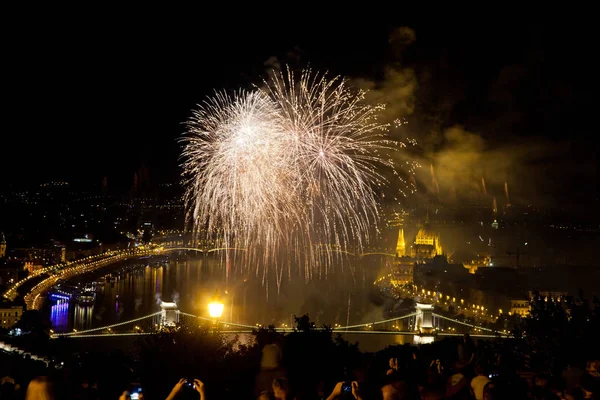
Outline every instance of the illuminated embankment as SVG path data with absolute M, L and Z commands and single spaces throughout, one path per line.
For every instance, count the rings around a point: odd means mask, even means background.
M 18 288 L 27 282 L 34 278 L 47 274 L 52 273 L 61 269 L 66 268 L 86 262 L 91 262 L 103 259 L 115 252 L 108 252 L 97 255 L 86 257 L 86 258 L 75 261 L 52 265 L 32 271 L 28 276 L 14 283 L 3 295 L 4 298 L 11 300 L 11 301 L 15 299 L 18 293 Z
M 60 280 L 65 280 L 70 279 L 80 274 L 87 273 L 120 261 L 138 257 L 159 254 L 163 248 L 155 247 L 143 247 L 130 250 L 115 251 L 104 253 L 91 259 L 86 259 L 64 265 L 64 267 L 52 272 L 53 274 L 36 285 L 26 294 L 24 298 L 27 309 L 39 309 L 43 302 L 43 294 L 54 286 Z
M 26 277 L 12 284 L 9 288 L 3 295 L 3 297 L 11 301 L 15 299 L 18 294 L 18 288 L 30 280 L 45 274 L 55 273 L 55 272 L 84 263 L 89 263 L 106 259 L 110 257 L 127 253 L 137 250 L 142 250 L 141 248 L 137 248 L 134 250 L 128 249 L 109 251 L 96 255 L 87 257 L 79 260 L 62 263 L 49 266 L 35 270 Z M 166 240 L 174 235 L 177 239 L 181 239 L 182 231 L 174 230 L 169 230 L 165 231 L 160 231 L 158 236 L 153 239 L 159 242 Z

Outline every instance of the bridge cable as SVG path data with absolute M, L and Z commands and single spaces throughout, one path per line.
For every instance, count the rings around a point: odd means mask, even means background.
M 102 327 L 89 329 L 81 331 L 76 332 L 62 333 L 52 335 L 57 337 L 61 336 L 71 336 L 85 333 L 90 332 L 98 331 L 115 327 L 125 325 L 130 323 L 135 322 L 148 318 L 156 316 L 162 313 L 161 311 L 134 319 L 118 323 Z
M 496 333 L 501 335 L 504 333 L 495 330 L 478 326 L 463 322 L 453 319 L 434 313 L 432 313 L 432 315 L 446 320 L 460 324 L 474 328 L 491 332 Z
M 415 316 L 418 314 L 416 313 L 417 312 L 406 315 L 386 320 L 379 321 L 371 323 L 366 323 L 362 324 L 345 326 L 341 327 L 337 327 L 333 329 L 334 331 L 347 329 L 350 328 L 366 327 L 366 326 L 379 324 L 396 321 Z
M 222 321 L 216 321 L 221 324 L 222 324 L 235 326 L 245 328 L 256 329 L 257 327 L 258 326 L 253 326 L 247 325 L 228 322 Z M 178 314 L 195 318 L 206 321 L 214 321 L 214 319 L 213 318 L 209 318 L 197 316 L 192 314 L 187 313 L 177 310 Z

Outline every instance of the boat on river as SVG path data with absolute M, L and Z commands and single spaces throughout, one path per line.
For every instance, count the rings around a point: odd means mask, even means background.
M 55 301 L 64 301 L 75 302 L 81 305 L 91 305 L 95 303 L 96 297 L 96 286 L 92 284 L 87 284 L 81 288 L 79 285 L 74 286 L 64 283 L 60 283 L 53 287 L 48 294 L 48 298 Z
M 95 303 L 96 297 L 96 293 L 94 292 L 84 292 L 77 294 L 74 299 L 76 303 L 80 305 L 87 306 L 92 305 Z

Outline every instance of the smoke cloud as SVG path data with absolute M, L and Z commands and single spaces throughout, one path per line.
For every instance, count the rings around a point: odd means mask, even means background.
M 535 67 L 528 65 L 511 65 L 501 70 L 497 79 L 491 85 L 486 99 L 495 111 L 487 114 L 458 116 L 464 104 L 464 82 L 451 74 L 444 58 L 438 64 L 411 64 L 406 57 L 407 50 L 417 42 L 417 36 L 412 28 L 400 27 L 392 31 L 389 37 L 390 62 L 383 67 L 380 79 L 357 78 L 352 81 L 355 85 L 368 91 L 366 100 L 372 104 L 387 103 L 383 119 L 390 124 L 392 138 L 410 145 L 394 156 L 399 172 L 409 183 L 415 181 L 418 193 L 408 195 L 404 202 L 412 200 L 421 203 L 434 197 L 440 201 L 450 203 L 464 198 L 489 200 L 490 208 L 494 197 L 505 204 L 504 183 L 508 183 L 512 203 L 531 204 L 553 207 L 564 206 L 573 201 L 568 192 L 557 187 L 557 180 L 571 182 L 571 192 L 595 177 L 596 166 L 579 160 L 568 140 L 548 139 L 532 133 L 516 135 L 513 127 L 524 119 L 527 113 L 520 109 L 516 100 L 520 82 Z M 406 170 L 412 162 L 421 166 L 412 177 Z M 417 146 L 411 146 L 414 137 Z
M 415 100 L 414 96 L 417 85 L 417 81 L 415 73 L 412 69 L 404 68 L 386 67 L 384 73 L 383 79 L 377 81 L 359 78 L 353 80 L 353 84 L 360 89 L 367 91 L 365 100 L 372 104 L 386 104 L 386 109 L 383 116 L 385 122 L 392 124 L 392 128 L 396 127 L 406 117 L 412 114 L 415 110 Z
M 569 159 L 568 147 L 561 143 L 550 142 L 541 138 L 530 138 L 491 144 L 480 135 L 466 130 L 460 126 L 453 126 L 444 131 L 442 145 L 435 149 L 425 150 L 423 162 L 430 160 L 435 169 L 441 200 L 452 198 L 454 189 L 458 197 L 472 197 L 476 196 L 495 197 L 505 203 L 504 183 L 507 182 L 512 199 L 518 203 L 527 203 L 532 202 L 549 206 L 556 206 L 547 195 L 556 190 L 552 177 L 547 174 L 552 167 L 552 160 L 559 161 Z M 427 184 L 427 173 L 421 170 L 418 175 L 422 183 L 421 188 L 424 192 L 435 193 L 438 189 Z M 483 177 L 486 184 L 485 192 L 481 182 Z
M 467 93 L 468 88 L 474 89 L 467 73 L 452 62 L 452 56 L 441 51 L 433 55 L 431 49 L 419 46 L 418 32 L 409 27 L 397 27 L 389 33 L 386 63 L 377 70 L 351 77 L 351 84 L 366 91 L 366 101 L 372 104 L 387 104 L 381 121 L 389 124 L 392 138 L 408 145 L 394 156 L 401 182 L 394 181 L 395 176 L 388 176 L 392 186 L 406 185 L 407 189 L 386 197 L 386 202 L 402 206 L 408 202 L 421 204 L 435 198 L 448 203 L 466 199 L 488 201 L 491 207 L 495 196 L 499 207 L 505 204 L 504 183 L 508 183 L 512 204 L 533 204 L 550 207 L 576 205 L 582 200 L 581 188 L 596 180 L 596 164 L 579 155 L 589 151 L 586 147 L 569 141 L 568 135 L 559 134 L 552 118 L 569 108 L 574 95 L 567 84 L 558 80 L 550 82 L 547 90 L 533 91 L 547 86 L 538 80 L 543 58 L 538 48 L 525 49 L 528 54 L 523 64 L 505 65 L 488 83 L 477 81 L 478 94 Z M 309 66 L 302 49 L 294 48 L 287 55 L 286 63 L 295 66 Z M 268 70 L 281 68 L 282 62 L 274 56 L 264 64 Z M 421 166 L 413 174 L 413 165 Z

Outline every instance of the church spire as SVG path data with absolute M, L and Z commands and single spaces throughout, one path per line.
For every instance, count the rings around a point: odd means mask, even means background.
M 406 248 L 405 243 L 404 232 L 403 228 L 400 228 L 398 236 L 397 244 L 396 249 L 396 254 L 398 257 L 402 257 L 406 255 Z

